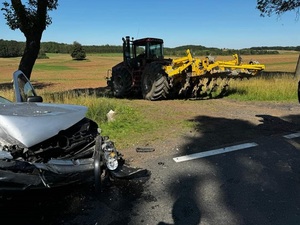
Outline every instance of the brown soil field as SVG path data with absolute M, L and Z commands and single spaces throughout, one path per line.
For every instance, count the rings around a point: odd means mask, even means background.
M 49 59 L 38 59 L 36 62 L 31 75 L 31 81 L 46 92 L 54 92 L 82 88 L 91 88 L 106 87 L 106 76 L 110 75 L 109 71 L 113 66 L 122 61 L 122 56 L 112 56 L 104 54 L 88 54 L 86 60 L 79 61 L 73 60 L 69 54 L 48 54 Z M 281 54 L 275 55 L 242 55 L 243 62 L 248 62 L 251 60 L 256 60 L 266 65 L 266 71 L 294 72 L 295 70 L 299 54 L 296 52 L 282 52 Z M 0 58 L 0 83 L 8 83 L 11 81 L 13 72 L 17 69 L 21 58 Z M 232 56 L 215 56 L 215 60 L 231 60 Z M 194 56 L 198 58 L 204 58 L 204 56 Z

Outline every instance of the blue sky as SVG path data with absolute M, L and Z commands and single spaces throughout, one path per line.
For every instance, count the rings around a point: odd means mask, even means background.
M 146 37 L 156 37 L 164 39 L 164 47 L 175 47 L 185 45 L 200 45 L 208 47 L 229 48 L 238 49 L 259 46 L 300 46 L 300 21 L 296 17 L 296 12 L 292 11 L 284 14 L 279 17 L 275 15 L 271 17 L 261 17 L 259 12 L 256 8 L 256 0 L 211 0 L 207 1 L 195 0 L 147 0 L 133 0 L 129 1 L 115 0 L 106 1 L 96 0 L 81 1 L 77 0 L 59 0 L 58 9 L 49 13 L 53 22 L 43 33 L 42 42 L 51 41 L 70 44 L 76 41 L 83 45 L 122 45 L 121 39 L 127 35 L 132 36 L 136 39 Z M 0 39 L 9 40 L 26 41 L 23 35 L 19 30 L 13 31 L 8 28 L 1 10 L 0 19 Z

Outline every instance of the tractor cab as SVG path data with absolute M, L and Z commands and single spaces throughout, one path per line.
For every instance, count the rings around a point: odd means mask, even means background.
M 123 55 L 125 64 L 131 68 L 136 68 L 143 67 L 148 63 L 153 61 L 162 60 L 164 59 L 163 52 L 163 41 L 162 39 L 154 38 L 146 38 L 134 40 L 130 40 L 130 36 L 126 36 L 126 38 L 123 38 Z

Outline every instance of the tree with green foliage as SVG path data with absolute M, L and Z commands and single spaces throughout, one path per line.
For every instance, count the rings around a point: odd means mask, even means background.
M 78 60 L 84 60 L 86 58 L 86 54 L 84 49 L 83 48 L 81 44 L 75 41 L 74 43 L 73 41 L 73 49 L 71 55 L 72 58 Z
M 22 56 L 25 44 L 25 43 L 14 41 L 7 41 L 0 39 L 0 57 L 5 57 L 3 58 L 12 57 L 18 57 Z
M 11 0 L 9 4 L 6 0 L 3 4 L 5 6 L 0 10 L 4 11 L 4 15 L 8 26 L 13 30 L 19 29 L 24 35 L 26 39 L 26 43 L 23 55 L 20 62 L 18 69 L 22 70 L 26 76 L 30 79 L 32 69 L 38 56 L 40 48 L 42 35 L 43 31 L 52 23 L 52 21 L 48 14 L 48 10 L 49 11 L 57 9 L 58 4 L 58 0 L 28 0 L 24 5 L 21 0 Z
M 296 14 L 299 15 L 300 0 L 257 0 L 257 9 L 260 10 L 261 14 L 261 16 L 270 16 L 273 14 L 281 15 L 282 13 L 293 10 L 296 10 Z
M 47 56 L 45 51 L 41 48 L 40 50 L 37 58 L 40 59 L 49 59 L 49 57 Z

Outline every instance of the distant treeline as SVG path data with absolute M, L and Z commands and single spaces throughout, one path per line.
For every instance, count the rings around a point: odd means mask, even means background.
M 241 54 L 242 55 L 248 55 L 269 54 L 279 54 L 278 50 L 275 48 L 269 47 L 267 50 L 266 48 L 262 49 L 261 47 L 257 47 L 241 49 L 237 50 L 238 49 L 224 49 L 201 46 L 202 45 L 184 45 L 186 46 L 182 46 L 173 48 L 165 48 L 164 50 L 164 54 L 167 55 L 171 55 L 178 56 L 185 55 L 186 49 L 190 49 L 194 55 L 231 55 L 237 53 Z M 294 49 L 292 50 L 295 50 L 295 46 Z
M 222 49 L 209 47 L 209 48 L 199 45 L 187 45 L 173 48 L 164 48 L 164 54 L 170 56 L 180 56 L 185 55 L 185 50 L 190 49 L 194 55 L 231 55 L 235 53 L 238 53 L 242 55 L 272 54 L 279 54 L 278 50 L 287 50 L 300 51 L 300 46 L 292 47 L 294 46 L 286 47 L 279 46 L 267 47 L 255 47 L 236 50 L 237 49 Z M 0 39 L 0 57 L 4 58 L 11 57 L 18 57 L 22 56 L 25 46 L 25 42 L 9 41 Z M 62 53 L 71 54 L 73 48 L 73 44 L 68 44 L 52 42 L 42 42 L 40 52 L 46 53 Z M 85 50 L 86 54 L 93 53 L 122 53 L 122 45 L 103 45 L 95 46 L 97 45 L 87 46 L 82 45 L 83 49 Z

